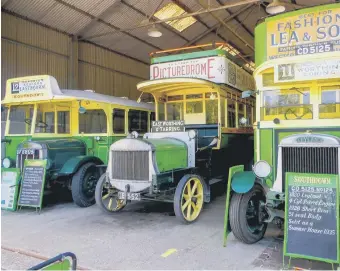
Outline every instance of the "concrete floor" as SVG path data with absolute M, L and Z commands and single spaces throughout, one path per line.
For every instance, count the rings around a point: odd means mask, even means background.
M 76 206 L 72 203 L 57 204 L 44 208 L 40 216 L 32 209 L 26 209 L 15 213 L 2 211 L 2 246 L 38 254 L 47 257 L 53 257 L 63 252 L 69 251 L 76 254 L 80 266 L 91 269 L 216 269 L 282 269 L 282 243 L 276 237 L 280 232 L 275 229 L 269 229 L 264 239 L 255 245 L 245 245 L 236 240 L 232 234 L 229 235 L 227 247 L 222 246 L 225 198 L 221 196 L 214 199 L 212 203 L 206 205 L 198 221 L 190 225 L 181 225 L 173 215 L 171 205 L 153 203 L 145 205 L 140 203 L 131 205 L 118 214 L 105 214 L 96 206 L 83 209 Z M 43 261 L 38 259 L 2 249 L 2 269 L 23 269 L 28 268 Z M 169 250 L 176 251 L 166 257 L 161 256 Z

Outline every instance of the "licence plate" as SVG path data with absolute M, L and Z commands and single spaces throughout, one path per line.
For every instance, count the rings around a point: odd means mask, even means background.
M 129 200 L 140 201 L 141 199 L 141 194 L 139 193 L 132 193 L 128 192 L 127 195 L 127 200 Z M 125 199 L 125 192 L 118 192 L 118 198 L 121 199 Z

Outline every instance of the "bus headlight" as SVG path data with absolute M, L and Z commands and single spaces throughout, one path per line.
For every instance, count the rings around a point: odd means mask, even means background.
M 264 178 L 268 177 L 271 173 L 271 167 L 268 162 L 264 161 L 265 160 L 261 160 L 257 162 L 256 162 L 253 167 L 253 171 L 256 176 L 260 178 Z
M 10 168 L 13 163 L 11 159 L 6 157 L 7 158 L 4 158 L 2 162 L 2 166 L 5 168 Z

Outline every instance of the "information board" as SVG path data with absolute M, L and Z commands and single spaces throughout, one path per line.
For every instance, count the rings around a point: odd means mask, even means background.
M 151 131 L 155 133 L 160 132 L 184 132 L 185 130 L 185 124 L 183 120 L 175 120 L 171 121 L 152 121 L 152 127 Z
M 42 201 L 44 190 L 45 177 L 46 165 L 46 160 L 33 160 L 27 159 L 24 164 L 23 175 L 21 183 L 21 187 L 19 197 L 18 205 L 23 206 L 27 206 L 32 207 L 41 208 Z
M 339 177 L 336 175 L 303 173 L 292 173 L 288 172 L 286 175 L 286 201 L 285 224 L 285 233 L 284 254 L 291 257 L 311 259 L 328 262 L 339 263 Z
M 20 169 L 14 168 L 2 168 L 1 171 L 1 209 L 12 211 L 15 211 L 17 207 L 17 200 L 18 196 L 19 186 Z

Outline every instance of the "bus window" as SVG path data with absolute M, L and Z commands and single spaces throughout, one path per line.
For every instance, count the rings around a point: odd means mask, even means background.
M 252 109 L 251 105 L 246 105 L 246 116 L 245 116 L 248 121 L 248 125 L 252 125 L 254 121 L 252 115 Z
M 107 119 L 104 110 L 100 109 L 96 109 L 94 110 L 87 110 L 85 113 L 81 114 L 79 112 L 79 133 L 86 133 L 90 134 L 95 133 L 107 133 Z
M 192 114 L 199 113 L 203 113 L 203 102 L 201 101 L 193 101 L 189 102 L 186 102 L 186 114 Z
M 12 106 L 10 107 L 9 118 L 9 134 L 30 134 L 31 132 L 31 128 L 33 115 L 34 107 L 33 105 L 20 105 L 18 106 Z
M 117 109 L 117 108 L 113 110 L 113 132 L 118 134 L 122 134 L 125 133 L 125 110 L 123 109 Z
M 290 120 L 299 119 L 313 119 L 312 109 L 312 105 L 310 103 L 310 93 L 308 88 L 299 88 L 301 89 L 278 90 L 264 91 L 263 96 L 261 112 L 261 120 L 273 120 L 274 118 L 278 118 Z
M 57 126 L 58 124 L 57 132 L 61 134 L 66 134 L 70 133 L 70 112 L 68 111 L 58 111 L 57 114 Z
M 217 98 L 212 100 L 210 99 L 205 100 L 206 106 L 206 124 L 217 124 L 218 122 L 218 100 Z
M 321 90 L 321 103 L 319 106 L 319 117 L 322 118 L 340 118 L 340 86 L 331 86 L 329 87 L 322 87 Z
M 227 100 L 228 119 L 227 127 L 231 128 L 235 128 L 236 127 L 236 123 L 235 102 L 231 100 Z
M 136 131 L 139 133 L 143 133 L 147 132 L 148 112 L 144 111 L 136 110 L 129 110 L 128 114 L 129 132 Z
M 238 103 L 238 120 L 240 121 L 242 117 L 246 116 L 245 115 L 244 113 L 245 107 L 245 105 L 241 103 Z
M 183 115 L 183 103 L 167 103 L 167 120 L 181 120 Z
M 35 129 L 35 133 L 55 133 L 55 107 L 54 105 L 46 104 L 42 104 L 37 106 L 37 115 Z

